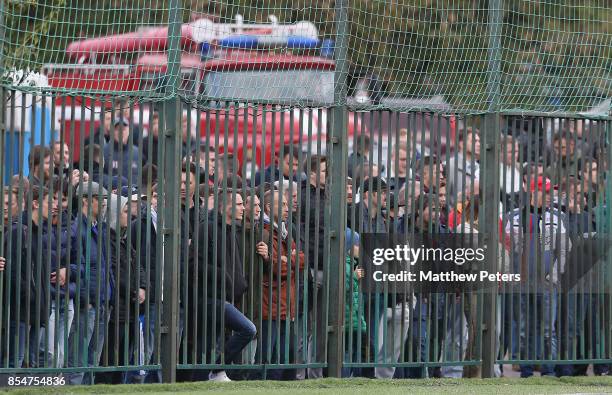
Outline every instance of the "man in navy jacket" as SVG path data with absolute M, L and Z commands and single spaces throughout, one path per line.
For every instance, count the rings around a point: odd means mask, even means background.
M 101 220 L 102 206 L 108 195 L 107 191 L 94 181 L 80 185 L 75 194 L 82 200 L 82 210 L 77 214 L 71 231 L 77 235 L 77 248 L 83 256 L 81 264 L 71 265 L 71 277 L 76 277 L 79 291 L 75 298 L 75 321 L 70 332 L 68 363 L 68 367 L 98 366 L 99 361 L 104 343 L 105 328 L 108 322 L 108 314 L 107 307 L 110 301 L 114 285 L 106 249 L 107 227 Z M 67 383 L 74 384 L 93 384 L 93 373 L 88 373 L 85 377 L 83 372 L 67 374 Z

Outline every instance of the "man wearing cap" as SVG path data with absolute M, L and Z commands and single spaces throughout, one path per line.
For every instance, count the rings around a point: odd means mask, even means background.
M 114 286 L 112 274 L 107 266 L 109 256 L 106 250 L 106 239 L 107 235 L 106 224 L 101 220 L 105 211 L 105 205 L 108 192 L 98 184 L 94 182 L 89 182 L 81 185 L 77 188 L 76 194 L 82 201 L 82 209 L 77 215 L 72 226 L 72 231 L 77 237 L 78 248 L 83 255 L 80 267 L 71 266 L 71 277 L 76 278 L 80 276 L 80 288 L 75 299 L 75 320 L 70 333 L 68 360 L 68 367 L 85 366 L 98 366 L 105 339 L 105 330 L 109 316 L 105 308 L 106 303 L 110 300 Z M 76 385 L 85 384 L 93 384 L 93 373 L 74 372 L 66 375 L 67 383 Z
M 510 246 L 514 273 L 520 273 L 522 281 L 520 285 L 520 315 L 519 320 L 521 341 L 519 358 L 528 360 L 543 359 L 557 359 L 557 341 L 556 326 L 557 304 L 557 288 L 560 275 L 564 272 L 566 256 L 571 247 L 571 242 L 567 235 L 563 216 L 558 210 L 546 204 L 546 195 L 551 193 L 552 183 L 547 177 L 539 176 L 531 179 L 529 183 L 530 206 L 513 210 L 505 221 L 505 235 L 510 238 Z M 533 376 L 534 365 L 524 364 L 520 366 L 522 378 Z M 554 365 L 543 364 L 540 371 L 543 376 L 555 376 Z
M 139 149 L 130 140 L 130 131 L 128 122 L 122 118 L 117 118 L 114 123 L 114 128 L 111 141 L 106 144 L 103 149 L 104 163 L 105 174 L 116 176 L 123 176 L 132 184 L 137 185 L 140 180 L 141 156 Z

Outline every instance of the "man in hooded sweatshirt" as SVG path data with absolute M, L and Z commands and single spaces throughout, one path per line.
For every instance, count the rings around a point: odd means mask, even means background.
M 125 366 L 130 364 L 130 358 L 134 353 L 134 347 L 138 342 L 134 336 L 135 330 L 134 326 L 139 324 L 139 306 L 145 301 L 146 293 L 146 274 L 137 260 L 135 251 L 128 238 L 131 216 L 128 198 L 112 194 L 107 208 L 108 210 L 107 222 L 110 229 L 110 269 L 116 285 L 111 301 L 112 311 L 110 316 L 108 336 L 108 355 L 103 359 L 110 366 Z M 126 383 L 126 373 L 121 371 L 99 373 L 97 382 L 111 384 L 119 384 Z

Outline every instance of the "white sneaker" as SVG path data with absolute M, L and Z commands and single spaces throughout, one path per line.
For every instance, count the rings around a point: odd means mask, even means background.
M 232 381 L 227 375 L 225 371 L 221 371 L 216 373 L 210 372 L 209 375 L 209 381 L 218 382 L 230 382 Z

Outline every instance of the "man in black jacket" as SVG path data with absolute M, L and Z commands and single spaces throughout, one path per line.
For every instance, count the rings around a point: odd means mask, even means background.
M 157 350 L 155 338 L 156 332 L 156 324 L 161 313 L 161 271 L 158 267 L 159 263 L 157 259 L 158 254 L 157 231 L 158 222 L 156 200 L 152 198 L 153 191 L 150 195 L 137 196 L 140 204 L 140 198 L 150 197 L 150 201 L 139 205 L 140 213 L 133 217 L 130 227 L 132 247 L 137 251 L 136 258 L 145 274 L 145 279 L 147 283 L 147 303 L 144 307 L 146 319 L 144 328 L 145 362 L 152 361 L 157 361 Z M 147 383 L 161 382 L 161 372 L 157 370 L 148 372 L 145 379 Z
M 312 279 L 310 283 L 312 288 L 311 293 L 314 297 L 308 308 L 312 309 L 310 323 L 316 323 L 316 348 L 314 343 L 315 339 L 312 335 L 313 331 L 309 330 L 309 348 L 310 358 L 316 358 L 317 362 L 323 361 L 326 339 L 325 324 L 327 315 L 325 306 L 324 277 L 324 257 L 328 255 L 323 252 L 330 246 L 325 243 L 329 215 L 326 215 L 326 202 L 328 198 L 325 187 L 327 172 L 327 160 L 325 156 L 314 155 L 304 163 L 304 171 L 309 179 L 302 185 L 301 198 L 300 224 L 302 228 L 300 233 L 306 241 L 305 248 L 306 255 L 305 259 L 310 268 Z M 313 378 L 323 378 L 323 372 L 321 368 L 308 369 L 308 377 Z M 312 355 L 316 349 L 316 356 Z
M 258 186 L 262 183 L 274 183 L 277 181 L 296 181 L 301 180 L 301 174 L 299 170 L 299 156 L 300 152 L 298 147 L 289 144 L 282 147 L 283 158 L 277 158 L 276 162 L 267 167 L 262 171 L 257 172 L 255 176 L 255 186 Z
M 110 230 L 110 271 L 114 277 L 115 286 L 111 304 L 113 308 L 108 326 L 108 354 L 103 360 L 107 362 L 109 366 L 125 366 L 130 364 L 130 359 L 138 342 L 133 335 L 139 323 L 139 314 L 140 306 L 145 302 L 147 283 L 145 273 L 136 256 L 135 250 L 128 241 L 128 236 L 131 215 L 127 198 L 112 194 L 108 206 L 109 213 L 107 220 Z M 97 375 L 96 383 L 120 384 L 126 382 L 126 373 L 119 371 L 101 373 Z M 118 349 L 118 359 L 114 358 L 115 353 Z
M 30 187 L 32 202 L 31 212 L 23 212 L 21 218 L 17 218 L 10 226 L 8 234 L 4 238 L 8 264 L 8 274 L 5 278 L 3 301 L 14 309 L 4 309 L 2 319 L 3 335 L 13 339 L 6 350 L 0 344 L 0 357 L 9 357 L 9 367 L 21 367 L 25 356 L 26 333 L 31 329 L 30 344 L 33 363 L 38 363 L 38 350 L 41 328 L 46 326 L 49 315 L 49 301 L 47 297 L 50 291 L 50 281 L 57 282 L 63 287 L 66 279 L 66 269 L 52 278 L 46 277 L 45 262 L 57 262 L 56 247 L 50 240 L 54 240 L 51 218 L 57 213 L 59 204 L 56 196 L 51 196 L 46 184 L 35 184 Z
M 130 142 L 131 133 L 128 122 L 123 118 L 115 120 L 112 140 L 103 147 L 104 167 L 105 174 L 109 175 L 125 177 L 132 185 L 136 185 L 140 182 L 141 158 L 140 150 Z
M 158 167 L 160 166 L 159 159 L 159 151 L 161 147 L 159 143 L 159 111 L 154 107 L 152 115 L 151 123 L 149 127 L 149 132 L 147 136 L 143 138 L 141 148 L 143 155 L 143 163 L 149 163 Z
M 223 335 L 221 324 L 225 323 L 225 327 L 234 333 L 225 341 L 224 354 L 224 361 L 218 356 L 216 363 L 230 363 L 237 362 L 243 349 L 255 338 L 257 332 L 255 326 L 233 303 L 240 300 L 247 289 L 248 285 L 243 272 L 240 250 L 238 246 L 236 223 L 242 221 L 245 208 L 242 196 L 234 191 L 228 189 L 220 193 L 219 198 L 218 210 L 213 211 L 211 220 L 207 223 L 201 223 L 199 230 L 199 246 L 197 256 L 200 263 L 198 267 L 200 304 L 206 304 L 207 314 L 206 318 L 208 338 L 208 350 L 216 350 L 215 341 Z M 209 373 L 209 380 L 223 382 L 231 381 L 223 370 L 215 370 Z M 197 339 L 198 355 L 201 355 L 204 338 L 200 324 Z

